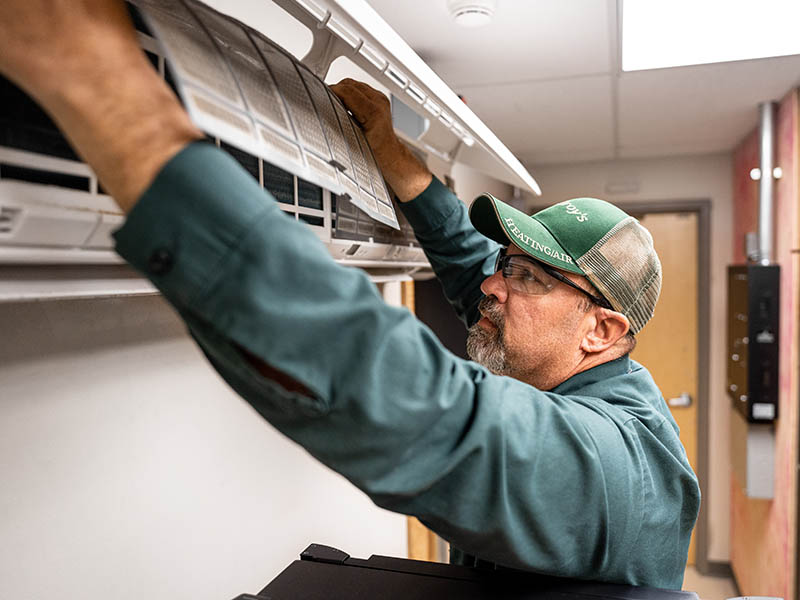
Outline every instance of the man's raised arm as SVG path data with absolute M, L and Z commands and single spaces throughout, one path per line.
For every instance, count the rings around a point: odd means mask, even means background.
M 126 213 L 130 210 L 167 161 L 187 144 L 202 137 L 167 85 L 151 67 L 140 47 L 124 4 L 117 0 L 4 0 L 0 4 L 0 71 L 33 96 L 53 118 L 80 155 L 93 167 L 103 185 Z

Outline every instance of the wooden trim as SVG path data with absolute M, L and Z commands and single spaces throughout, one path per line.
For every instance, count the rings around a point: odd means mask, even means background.
M 408 558 L 417 560 L 430 561 L 438 561 L 437 542 L 436 535 L 414 517 L 407 517 L 408 529 Z
M 403 281 L 401 284 L 401 302 L 404 307 L 408 308 L 411 313 L 415 315 L 415 294 L 414 281 Z

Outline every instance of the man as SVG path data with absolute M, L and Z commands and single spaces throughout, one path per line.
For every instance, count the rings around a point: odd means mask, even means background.
M 233 160 L 207 144 L 141 53 L 123 6 L 114 0 L 5 0 L 0 6 L 0 69 L 45 106 L 129 217 L 116 235 L 118 252 L 149 277 L 176 308 L 215 368 L 264 418 L 367 493 L 379 506 L 416 516 L 452 543 L 455 562 L 474 563 L 477 557 L 497 565 L 559 575 L 679 589 L 700 495 L 673 422 L 649 374 L 626 356 L 633 343 L 627 331 L 640 329 L 652 313 L 659 287 L 657 262 L 647 234 L 620 210 L 598 200 L 582 199 L 557 205 L 531 219 L 487 195 L 474 203 L 471 223 L 465 209 L 393 135 L 386 99 L 360 84 L 348 80 L 335 88 L 362 124 L 388 183 L 395 191 L 454 307 L 472 327 L 470 349 L 488 368 L 454 357 L 407 311 L 386 306 L 364 274 L 335 264 L 311 231 L 287 217 Z

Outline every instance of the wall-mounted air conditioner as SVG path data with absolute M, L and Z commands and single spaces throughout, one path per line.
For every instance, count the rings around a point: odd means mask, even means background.
M 275 196 L 283 210 L 312 228 L 338 262 L 368 269 L 376 282 L 408 275 L 430 268 L 409 226 L 395 207 L 360 128 L 322 81 L 335 59 L 344 56 L 391 94 L 398 113 L 413 111 L 424 125 L 415 131 L 400 127 L 402 137 L 419 150 L 451 163 L 457 160 L 511 184 L 539 193 L 537 184 L 513 156 L 482 123 L 363 0 L 274 0 L 283 10 L 308 28 L 313 37 L 310 49 L 300 61 L 257 30 L 194 0 L 137 0 L 132 12 L 142 45 L 154 66 L 181 98 L 194 121 Z M 81 162 L 47 116 L 14 85 L 0 77 L 0 299 L 152 292 L 150 284 L 132 285 L 130 274 L 108 277 L 109 270 L 75 265 L 117 265 L 121 262 L 113 250 L 111 234 L 124 218 L 112 199 L 104 193 L 91 169 Z M 50 265 L 46 277 L 40 265 Z

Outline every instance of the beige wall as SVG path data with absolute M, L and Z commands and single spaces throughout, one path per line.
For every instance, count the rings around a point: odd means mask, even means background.
M 527 197 L 531 207 L 547 205 L 573 197 L 584 196 L 599 197 L 623 206 L 627 202 L 641 203 L 704 199 L 711 199 L 711 320 L 709 324 L 711 337 L 709 435 L 708 446 L 710 450 L 707 494 L 703 501 L 708 513 L 708 560 L 713 561 L 728 561 L 730 557 L 729 418 L 729 401 L 725 391 L 726 295 L 726 266 L 732 262 L 732 160 L 730 154 L 701 156 L 534 167 L 530 169 L 544 191 L 541 198 Z

